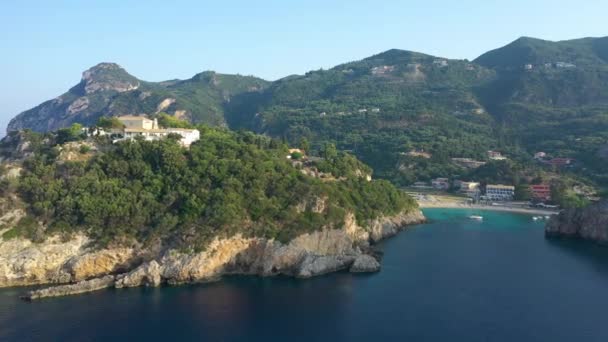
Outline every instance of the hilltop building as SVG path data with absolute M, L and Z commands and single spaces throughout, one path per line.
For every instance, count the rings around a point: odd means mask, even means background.
M 158 140 L 172 134 L 181 135 L 180 144 L 187 147 L 200 139 L 200 132 L 196 129 L 172 128 L 159 128 L 158 123 L 156 119 L 152 120 L 144 116 L 139 116 L 127 115 L 116 118 L 125 126 L 118 134 L 122 135 L 122 138 L 116 140 L 134 139 L 137 137 L 141 137 L 145 140 L 151 141 L 154 140 Z
M 124 125 L 126 129 L 141 129 L 150 130 L 159 129 L 158 123 L 156 119 L 152 120 L 144 116 L 126 115 L 118 117 L 118 120 Z

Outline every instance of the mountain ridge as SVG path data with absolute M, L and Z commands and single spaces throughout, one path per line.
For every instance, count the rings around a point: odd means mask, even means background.
M 593 165 L 594 178 L 605 170 L 592 156 L 608 143 L 604 129 L 608 130 L 608 37 L 566 40 L 557 42 L 521 36 L 515 41 L 481 55 L 473 61 L 445 58 L 407 50 L 390 49 L 360 60 L 343 63 L 329 69 L 312 70 L 302 75 L 292 75 L 270 82 L 252 76 L 226 75 L 210 71 L 200 72 L 189 79 L 158 82 L 139 81 L 139 88 L 121 92 L 101 88 L 86 99 L 70 93 L 63 103 L 47 103 L 21 114 L 11 122 L 8 129 L 29 128 L 43 131 L 68 125 L 74 121 L 92 125 L 99 116 L 143 113 L 152 114 L 162 111 L 193 122 L 239 129 L 246 129 L 284 139 L 293 144 L 307 138 L 316 150 L 327 142 L 334 142 L 340 149 L 350 150 L 376 169 L 379 175 L 401 184 L 461 172 L 449 163 L 449 158 L 464 157 L 484 160 L 489 149 L 515 150 L 521 159 L 530 158 L 535 150 L 582 160 Z M 434 156 L 430 161 L 412 160 L 402 155 L 412 149 L 422 149 Z M 127 88 L 136 86 L 127 76 L 118 78 Z

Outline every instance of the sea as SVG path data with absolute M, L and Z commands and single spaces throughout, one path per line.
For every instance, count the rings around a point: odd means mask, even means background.
M 28 302 L 18 299 L 24 288 L 0 289 L 0 341 L 345 341 L 552 341 L 608 341 L 608 248 L 582 241 L 545 239 L 542 221 L 535 221 L 528 215 L 459 209 L 429 209 L 424 211 L 431 223 L 413 227 L 378 246 L 384 251 L 381 273 L 356 275 L 343 272 L 306 280 L 298 280 L 285 277 L 229 277 L 214 283 L 155 288 L 111 289 L 76 296 Z M 469 219 L 472 214 L 484 216 L 482 222 Z

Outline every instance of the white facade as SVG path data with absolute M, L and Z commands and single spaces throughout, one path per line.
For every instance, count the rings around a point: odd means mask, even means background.
M 158 124 L 156 119 L 152 120 L 149 119 L 144 116 L 125 115 L 117 118 L 127 129 L 144 129 L 148 130 L 159 129 Z
M 145 140 L 149 141 L 156 140 L 166 137 L 170 134 L 177 134 L 181 136 L 180 143 L 183 146 L 187 147 L 200 139 L 200 132 L 196 129 L 170 128 L 160 129 L 156 119 L 152 120 L 142 116 L 122 116 L 117 119 L 126 126 L 122 131 L 123 138 L 116 140 L 133 139 L 137 137 L 141 137 Z
M 137 137 L 143 137 L 143 139 L 148 141 L 157 140 L 166 137 L 170 134 L 176 134 L 181 135 L 180 144 L 187 147 L 196 141 L 200 140 L 200 131 L 193 129 L 170 128 L 166 129 L 124 129 L 124 139 L 133 139 Z
M 508 201 L 513 200 L 515 192 L 515 186 L 497 185 L 492 185 L 488 184 L 486 187 L 486 196 L 489 200 L 498 201 Z

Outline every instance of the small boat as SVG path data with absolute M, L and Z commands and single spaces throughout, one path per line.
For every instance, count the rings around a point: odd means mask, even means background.
M 546 220 L 550 219 L 550 216 L 545 216 L 545 219 L 548 219 Z
M 536 216 L 535 215 L 532 219 L 535 221 L 536 221 L 540 219 L 540 217 Z
M 476 220 L 480 221 L 484 219 L 482 218 L 484 217 L 476 215 L 472 215 L 468 217 L 470 218 L 468 219 Z

